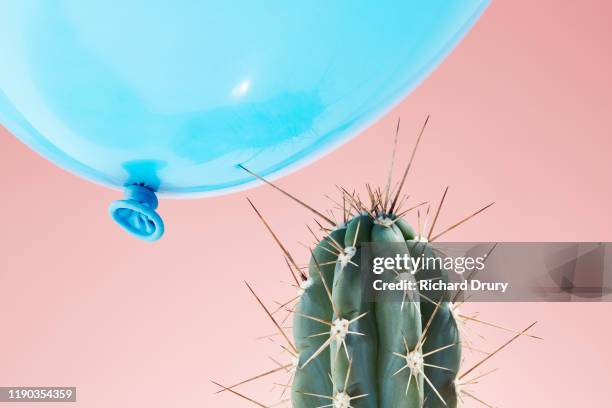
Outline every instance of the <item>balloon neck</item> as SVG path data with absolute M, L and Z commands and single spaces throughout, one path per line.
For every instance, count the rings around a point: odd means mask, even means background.
M 152 242 L 158 240 L 164 234 L 164 225 L 162 219 L 155 210 L 158 206 L 158 200 L 154 191 L 143 185 L 134 184 L 126 186 L 125 191 L 125 199 L 112 202 L 109 208 L 109 212 L 114 221 L 131 234 L 141 239 Z
M 155 192 L 147 187 L 139 185 L 130 185 L 125 188 L 125 200 L 133 200 L 142 204 L 146 205 L 154 210 L 158 207 L 158 200 L 156 196 Z

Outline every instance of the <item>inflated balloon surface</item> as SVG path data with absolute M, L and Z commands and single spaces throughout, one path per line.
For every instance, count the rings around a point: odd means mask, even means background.
M 175 195 L 214 194 L 244 186 L 255 179 L 237 165 L 241 164 L 260 176 L 273 177 L 295 165 L 317 157 L 348 138 L 390 108 L 420 82 L 464 35 L 485 8 L 488 0 L 311 0 L 307 1 L 237 0 L 199 0 L 185 1 L 139 0 L 118 1 L 98 0 L 23 0 L 2 2 L 0 9 L 0 122 L 26 144 L 61 167 L 104 185 L 128 189 L 128 200 L 113 204 L 112 216 L 128 230 L 148 240 L 158 239 L 164 227 L 153 209 L 158 204 L 153 192 Z

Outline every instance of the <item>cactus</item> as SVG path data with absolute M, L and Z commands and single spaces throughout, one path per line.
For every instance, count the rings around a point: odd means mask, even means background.
M 338 223 L 268 181 L 245 169 L 260 179 L 307 208 L 331 227 L 318 226 L 326 235 L 313 247 L 306 273 L 294 260 L 255 206 L 251 205 L 282 250 L 298 287 L 297 303 L 290 311 L 293 315 L 293 343 L 287 336 L 272 314 L 249 287 L 288 345 L 295 362 L 290 365 L 291 404 L 295 408 L 329 407 L 334 408 L 454 408 L 461 406 L 462 394 L 483 403 L 462 388 L 464 377 L 532 327 L 519 332 L 510 341 L 460 375 L 462 344 L 460 327 L 463 317 L 453 303 L 456 297 L 445 291 L 368 291 L 372 277 L 370 264 L 360 265 L 376 257 L 390 258 L 396 255 L 435 257 L 433 241 L 485 210 L 491 203 L 433 237 L 433 231 L 448 189 L 444 192 L 428 234 L 422 232 L 420 208 L 424 202 L 402 211 L 405 200 L 400 194 L 425 127 L 424 125 L 398 187 L 391 198 L 391 171 L 384 191 L 366 186 L 371 203 L 367 208 L 355 194 L 341 188 L 343 220 Z M 449 280 L 445 269 L 430 268 L 407 272 L 385 269 L 378 278 L 385 283 Z M 237 386 L 263 376 L 259 375 L 229 387 L 219 386 L 259 406 L 268 407 L 234 390 Z M 417 232 L 403 216 L 411 210 L 416 210 L 418 217 Z M 288 365 L 268 371 L 264 375 L 286 370 Z M 364 256 L 366 242 L 370 258 Z
M 368 302 L 364 289 L 368 281 L 358 264 L 364 241 L 372 244 L 373 256 L 392 257 L 396 254 L 418 256 L 422 251 L 433 257 L 430 247 L 421 239 L 417 240 L 411 227 L 403 219 L 385 214 L 362 213 L 335 230 L 318 244 L 313 252 L 309 267 L 309 277 L 294 314 L 294 335 L 299 354 L 299 361 L 292 387 L 293 406 L 297 408 L 317 407 L 330 405 L 336 408 L 360 407 L 375 408 L 457 406 L 457 396 L 454 384 L 461 359 L 461 348 L 457 326 L 448 299 L 443 299 L 444 293 L 427 293 L 428 302 L 413 298 L 405 299 L 406 293 L 395 291 L 383 291 L 375 293 L 378 298 Z M 382 281 L 390 283 L 399 280 L 444 279 L 439 270 L 420 270 L 414 276 L 409 273 L 396 274 L 392 271 L 386 270 L 381 277 Z M 332 373 L 330 382 L 325 373 Z M 388 252 L 389 247 L 394 248 L 393 254 Z

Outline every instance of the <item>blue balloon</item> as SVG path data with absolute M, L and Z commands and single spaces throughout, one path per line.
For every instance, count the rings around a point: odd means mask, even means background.
M 104 0 L 23 0 L 3 2 L 0 13 L 0 122 L 31 148 L 63 168 L 106 186 L 127 188 L 126 199 L 111 206 L 112 217 L 134 234 L 153 241 L 163 234 L 163 223 L 154 210 L 158 203 L 154 193 L 173 195 L 217 194 L 246 187 L 256 179 L 238 165 L 270 179 L 329 151 L 392 107 L 422 80 L 457 43 L 485 9 L 488 0 L 314 0 L 297 2 L 264 0 L 193 1 L 130 0 L 121 2 Z

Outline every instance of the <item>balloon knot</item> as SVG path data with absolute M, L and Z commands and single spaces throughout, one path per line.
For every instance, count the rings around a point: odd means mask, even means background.
M 164 226 L 163 221 L 155 210 L 158 206 L 158 200 L 154 191 L 142 185 L 135 184 L 126 186 L 125 193 L 125 199 L 112 202 L 109 208 L 109 212 L 114 221 L 131 234 L 143 240 L 152 242 L 158 240 L 164 234 Z

